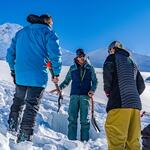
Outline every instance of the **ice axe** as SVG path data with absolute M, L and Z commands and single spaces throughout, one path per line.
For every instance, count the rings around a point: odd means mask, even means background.
M 92 96 L 91 98 L 91 121 L 93 126 L 96 131 L 96 132 L 100 132 L 100 130 L 97 124 L 96 120 L 94 116 L 94 101 Z
M 146 113 L 146 111 L 142 111 L 140 115 L 141 119 Z
M 59 112 L 61 105 L 61 100 L 63 100 L 62 90 L 61 92 L 60 88 L 57 83 L 54 83 L 56 88 L 59 93 L 58 102 L 58 108 L 57 112 Z M 47 66 L 47 67 L 49 70 L 51 74 L 52 78 L 54 78 L 54 73 L 52 67 L 52 65 L 50 61 L 48 61 Z

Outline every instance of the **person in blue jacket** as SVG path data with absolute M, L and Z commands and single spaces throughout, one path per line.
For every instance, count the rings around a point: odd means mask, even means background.
M 90 97 L 92 97 L 97 87 L 97 83 L 98 83 L 95 71 L 93 66 L 88 63 L 85 58 L 85 54 L 83 49 L 77 49 L 76 52 L 76 56 L 74 60 L 74 63 L 70 68 L 66 76 L 64 81 L 60 84 L 60 88 L 61 90 L 68 86 L 71 81 L 70 103 L 69 106 L 68 115 L 69 115 L 68 119 L 69 123 L 68 128 L 68 139 L 71 140 L 76 140 L 77 138 L 77 122 L 79 110 L 80 112 L 80 122 L 81 126 L 80 135 L 80 140 L 83 141 L 88 141 L 89 139 L 89 132 L 90 126 L 89 115 Z
M 6 59 L 10 66 L 11 74 L 14 78 L 15 84 L 16 82 L 16 87 L 12 105 L 10 111 L 8 122 L 10 131 L 18 131 L 18 127 L 20 124 L 20 129 L 17 138 L 17 142 L 26 141 L 32 140 L 33 130 L 35 122 L 35 118 L 39 108 L 40 101 L 48 80 L 48 73 L 46 65 L 48 61 L 51 61 L 55 77 L 51 80 L 55 83 L 59 82 L 58 81 L 62 63 L 61 56 L 62 54 L 59 45 L 59 41 L 57 36 L 52 29 L 52 23 L 53 25 L 52 17 L 47 15 L 43 15 L 39 17 L 40 22 L 34 23 L 29 25 L 18 31 L 12 41 L 10 48 L 8 48 L 7 53 Z M 24 105 L 26 106 L 23 112 Z M 23 111 L 22 120 L 21 115 Z

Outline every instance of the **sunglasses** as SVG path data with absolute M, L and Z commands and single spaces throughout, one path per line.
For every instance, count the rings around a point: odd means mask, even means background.
M 85 56 L 85 55 L 79 55 L 78 58 L 86 57 Z
M 112 47 L 111 47 L 108 49 L 108 53 L 111 53 L 111 50 L 115 48 L 113 45 Z

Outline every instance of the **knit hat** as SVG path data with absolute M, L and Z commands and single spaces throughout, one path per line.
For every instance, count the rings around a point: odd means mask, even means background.
M 76 56 L 80 56 L 81 55 L 85 56 L 84 50 L 80 48 L 76 50 Z
M 37 15 L 31 14 L 27 16 L 27 21 L 32 24 L 37 23 L 41 23 L 40 17 Z

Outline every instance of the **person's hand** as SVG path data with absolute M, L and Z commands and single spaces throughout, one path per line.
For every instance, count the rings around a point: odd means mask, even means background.
M 59 80 L 59 77 L 55 76 L 52 78 L 52 82 L 56 83 L 57 84 Z
M 13 79 L 14 84 L 16 84 L 15 73 L 15 71 L 13 70 L 11 70 L 11 75 Z
M 109 98 L 110 97 L 110 93 L 105 91 L 105 95 Z
M 89 97 L 93 97 L 94 93 L 93 91 L 89 91 L 88 94 Z

